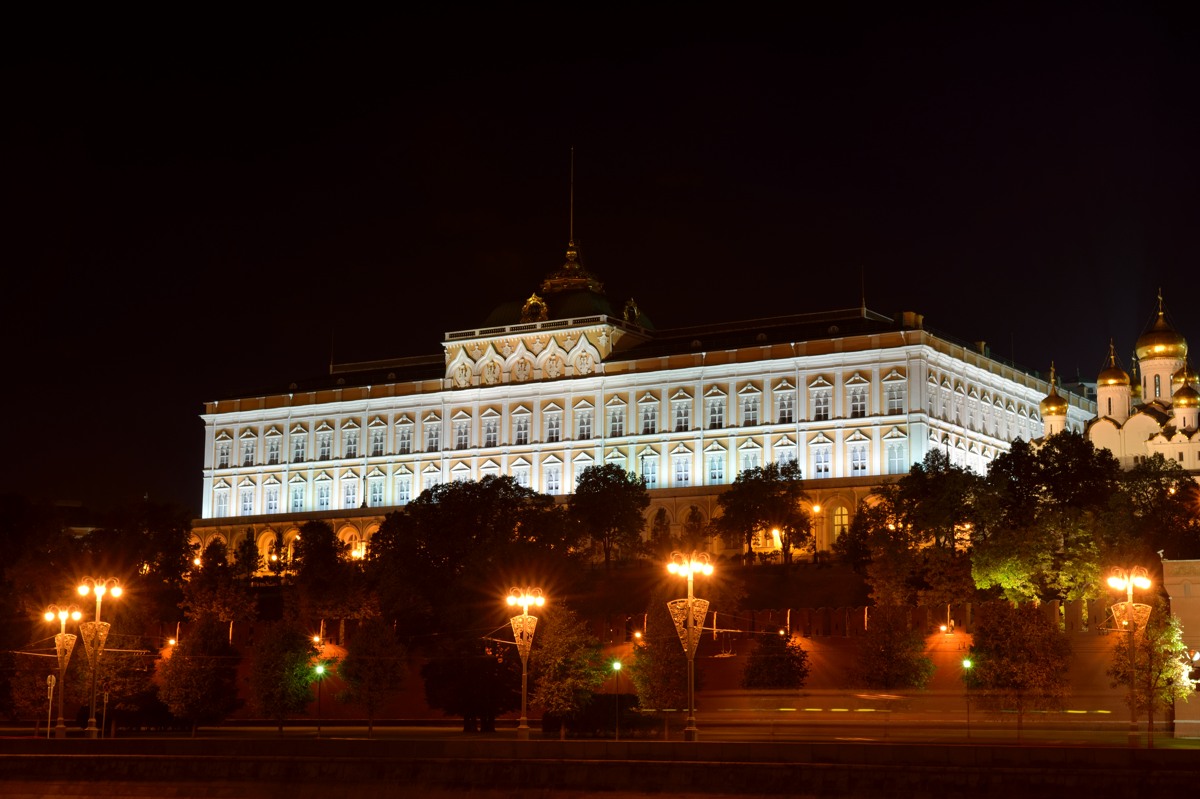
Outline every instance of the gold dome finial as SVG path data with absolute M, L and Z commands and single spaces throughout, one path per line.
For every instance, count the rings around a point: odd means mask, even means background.
M 1158 307 L 1156 319 L 1150 328 L 1138 338 L 1135 347 L 1136 356 L 1139 360 L 1146 358 L 1168 358 L 1185 359 L 1187 352 L 1187 341 L 1168 324 L 1165 318 L 1165 306 L 1160 288 L 1157 297 Z
M 1050 391 L 1046 397 L 1042 400 L 1039 406 L 1042 417 L 1045 418 L 1051 416 L 1064 416 L 1067 414 L 1068 406 L 1067 400 L 1059 395 L 1056 389 L 1056 378 L 1055 367 L 1052 361 L 1050 373 Z
M 1110 338 L 1108 366 L 1099 373 L 1097 380 L 1098 386 L 1127 386 L 1131 384 L 1130 376 L 1116 364 L 1115 355 L 1115 346 Z

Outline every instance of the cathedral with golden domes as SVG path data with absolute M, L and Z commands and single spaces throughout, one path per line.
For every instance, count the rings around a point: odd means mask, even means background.
M 1096 390 L 1097 415 L 1084 426 L 1084 434 L 1095 446 L 1109 450 L 1125 470 L 1156 454 L 1177 462 L 1185 469 L 1200 475 L 1200 393 L 1196 389 L 1197 379 L 1187 360 L 1188 345 L 1185 338 L 1168 323 L 1161 294 L 1155 319 L 1136 341 L 1133 377 L 1118 365 L 1114 347 L 1109 344 L 1108 365 L 1097 375 Z M 1066 405 L 1054 386 L 1055 381 L 1052 367 L 1050 393 L 1041 401 L 1040 410 L 1047 436 L 1062 430 L 1066 423 Z

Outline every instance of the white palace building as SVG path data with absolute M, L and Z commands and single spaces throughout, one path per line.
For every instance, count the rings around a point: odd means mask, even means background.
M 981 472 L 1018 437 L 1029 441 L 1044 435 L 1043 402 L 1049 402 L 1057 429 L 1083 430 L 1096 416 L 1096 404 L 990 355 L 985 344 L 962 344 L 924 328 L 921 314 L 886 316 L 861 308 L 658 331 L 632 300 L 615 312 L 596 277 L 583 268 L 573 242 L 562 267 L 551 272 L 528 299 L 499 306 L 478 328 L 449 332 L 431 357 L 333 365 L 329 375 L 267 395 L 208 401 L 202 416 L 205 426 L 202 518 L 192 524 L 196 543 L 234 545 L 249 534 L 265 556 L 277 534 L 289 543 L 306 520 L 325 519 L 360 557 L 385 515 L 436 484 L 505 474 L 540 492 L 567 497 L 587 466 L 612 462 L 645 477 L 651 498 L 647 521 L 664 511 L 674 530 L 712 518 L 719 493 L 745 468 L 798 459 L 812 500 L 818 550 L 826 550 L 848 526 L 859 501 L 881 482 L 904 474 L 933 448 L 945 449 L 953 461 Z M 776 547 L 769 538 L 761 542 L 763 552 Z

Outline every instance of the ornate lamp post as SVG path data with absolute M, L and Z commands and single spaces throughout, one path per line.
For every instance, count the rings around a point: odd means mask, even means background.
M 78 587 L 78 592 L 81 596 L 94 595 L 96 600 L 95 621 L 80 624 L 80 630 L 84 637 L 84 642 L 91 666 L 90 691 L 90 711 L 86 733 L 88 738 L 96 738 L 100 732 L 96 725 L 96 700 L 97 674 L 102 653 L 110 625 L 101 621 L 102 601 L 106 594 L 118 599 L 123 591 L 117 578 L 96 578 L 90 577 L 84 579 Z
M 964 685 L 964 691 L 966 706 L 966 726 L 967 738 L 971 739 L 970 720 L 970 687 L 969 676 L 970 672 L 973 667 L 973 662 L 968 658 L 964 658 L 961 663 L 963 671 Z
M 1150 605 L 1133 602 L 1133 591 L 1135 587 L 1144 591 L 1150 588 L 1152 583 L 1144 566 L 1134 566 L 1130 568 L 1113 567 L 1107 580 L 1109 587 L 1126 592 L 1127 601 L 1114 603 L 1112 607 L 1116 628 L 1127 632 L 1129 636 L 1130 675 L 1129 702 L 1131 713 L 1129 736 L 1130 745 L 1136 747 L 1138 739 L 1137 707 L 1138 703 L 1137 672 L 1137 655 L 1136 638 L 1139 627 L 1144 630 L 1151 611 Z
M 689 555 L 674 551 L 667 566 L 668 573 L 687 577 L 687 599 L 672 600 L 666 604 L 674 622 L 686 655 L 688 664 L 688 714 L 684 734 L 684 741 L 696 741 L 698 734 L 695 719 L 694 682 L 694 657 L 709 604 L 708 600 L 694 598 L 693 583 L 695 574 L 711 575 L 714 571 L 708 554 L 693 552 Z
M 325 671 L 325 664 L 318 662 L 315 668 L 315 672 L 317 685 L 317 702 L 316 725 L 316 737 L 320 739 L 321 731 L 321 699 L 322 693 L 321 688 Z
M 523 613 L 510 619 L 522 665 L 521 712 L 517 733 L 518 739 L 527 740 L 530 734 L 527 716 L 527 671 L 528 659 L 534 636 L 537 621 L 537 617 L 528 614 L 528 610 L 531 605 L 539 607 L 545 605 L 545 599 L 540 588 L 528 588 L 522 589 L 513 587 L 509 592 L 506 601 L 509 606 L 520 606 Z
M 55 641 L 59 675 L 57 681 L 59 693 L 58 706 L 58 716 L 54 737 L 61 738 L 66 738 L 66 729 L 64 721 L 64 706 L 65 674 L 76 639 L 75 635 L 66 634 L 66 624 L 68 619 L 78 622 L 81 618 L 81 613 L 75 605 L 71 605 L 65 608 L 55 605 L 49 605 L 43 617 L 48 623 L 58 619 L 60 623 L 60 633 L 55 636 Z

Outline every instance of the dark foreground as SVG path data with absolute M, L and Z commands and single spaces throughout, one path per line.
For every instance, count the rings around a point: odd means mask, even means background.
M 727 742 L 289 739 L 167 739 L 59 740 L 11 739 L 0 741 L 0 795 L 12 799 L 73 796 L 292 799 L 351 797 L 535 797 L 688 797 L 755 796 L 984 798 L 1017 795 L 1022 799 L 1079 795 L 1190 795 L 1200 769 L 1200 750 L 1098 747 L 828 742 Z

